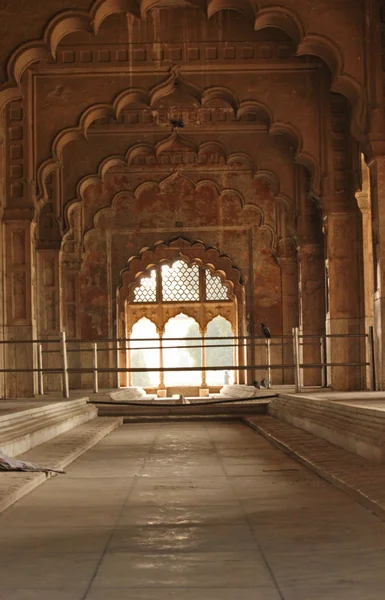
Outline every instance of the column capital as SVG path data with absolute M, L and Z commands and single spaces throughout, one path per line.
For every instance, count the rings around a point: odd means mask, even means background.
M 291 237 L 287 238 L 282 238 L 278 241 L 277 254 L 277 258 L 279 263 L 289 261 L 296 261 L 298 258 L 298 251 L 297 240 L 294 238 Z
M 4 222 L 21 221 L 36 224 L 36 218 L 37 214 L 34 206 L 23 206 L 25 207 L 12 208 L 6 207 L 4 210 L 2 219 Z

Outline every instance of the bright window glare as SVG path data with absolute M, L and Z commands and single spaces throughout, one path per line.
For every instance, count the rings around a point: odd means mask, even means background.
M 200 336 L 198 323 L 192 318 L 182 314 L 169 320 L 166 324 L 164 338 L 164 367 L 177 367 L 181 369 L 176 372 L 165 372 L 165 382 L 166 386 L 196 386 L 201 384 L 201 371 L 183 371 L 183 369 L 190 367 L 197 367 L 201 366 L 201 348 L 187 348 L 171 349 L 170 346 L 200 346 L 200 341 L 189 341 L 188 338 Z M 177 338 L 177 341 L 168 341 L 167 338 Z
M 145 340 L 158 339 L 158 336 L 155 324 L 146 318 L 143 318 L 135 324 L 132 330 L 131 339 L 144 339 L 145 341 L 131 341 L 130 345 L 131 349 L 131 368 L 139 368 L 143 367 L 149 369 L 155 369 L 160 367 L 160 360 L 159 341 L 147 341 Z M 151 371 L 147 372 L 132 372 L 132 382 L 134 386 L 141 387 L 158 387 L 159 383 L 159 371 Z
M 233 345 L 234 341 L 231 325 L 225 318 L 218 316 L 209 323 L 207 329 L 206 338 L 219 337 L 224 339 L 216 340 L 206 340 L 206 366 L 234 366 L 234 349 Z M 219 371 L 207 371 L 206 377 L 208 385 L 223 385 L 227 383 L 234 383 L 234 371 L 230 370 L 221 370 Z

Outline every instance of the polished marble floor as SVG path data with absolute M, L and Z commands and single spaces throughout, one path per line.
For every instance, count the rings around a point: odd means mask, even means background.
M 385 524 L 361 506 L 276 449 L 246 426 L 236 422 L 132 424 L 118 429 L 69 467 L 67 475 L 53 478 L 0 515 L 0 597 L 8 600 L 383 600 L 385 592 Z

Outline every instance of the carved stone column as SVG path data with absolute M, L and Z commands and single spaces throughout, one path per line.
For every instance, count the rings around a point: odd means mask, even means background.
M 157 328 L 157 332 L 159 336 L 159 363 L 160 369 L 164 369 L 164 348 L 163 343 L 164 329 Z M 165 385 L 165 372 L 161 370 L 160 373 L 160 380 L 159 387 L 158 389 L 163 391 L 167 389 Z
M 201 348 L 201 363 L 202 367 L 201 378 L 201 386 L 202 390 L 207 388 L 206 357 L 206 349 L 205 336 L 208 328 L 204 328 L 200 327 L 199 331 L 201 338 L 202 347 Z
M 307 364 L 319 364 L 321 357 L 321 337 L 325 331 L 325 266 L 324 247 L 316 243 L 302 243 L 299 249 L 299 267 L 300 271 L 299 282 L 300 308 L 300 329 L 302 334 L 316 337 L 304 339 L 305 344 L 302 348 L 303 362 Z M 322 370 L 318 368 L 309 368 L 303 370 L 303 381 L 305 386 L 322 386 Z
M 368 174 L 368 169 L 364 161 L 362 166 L 363 176 L 363 183 L 362 190 L 356 194 L 357 203 L 362 215 L 362 235 L 363 257 L 364 304 L 364 314 L 361 321 L 361 329 L 362 333 L 367 333 L 370 327 L 374 326 L 374 278 L 373 245 L 372 216 L 371 202 L 370 185 Z M 368 369 L 366 375 L 366 386 L 370 389 L 370 377 Z M 369 363 L 370 355 L 369 347 L 367 343 L 366 348 L 366 361 Z
M 328 213 L 324 218 L 327 246 L 328 290 L 326 324 L 326 333 L 332 335 L 356 335 L 360 333 L 360 327 L 363 303 L 360 272 L 361 260 L 361 248 L 357 241 L 360 237 L 358 211 Z M 365 358 L 362 341 L 357 337 L 334 337 L 328 340 L 328 357 L 332 363 L 356 363 L 363 362 Z M 361 385 L 362 370 L 357 366 L 338 366 L 330 368 L 331 386 L 337 390 L 349 390 L 360 389 Z
M 25 220 L 11 220 L 13 215 L 6 215 L 4 224 L 5 250 L 6 311 L 5 320 L 5 337 L 7 341 L 22 340 L 26 341 L 36 339 L 36 312 L 33 276 L 35 269 L 34 232 L 35 226 L 31 219 Z M 36 367 L 37 349 L 36 344 L 6 344 L 4 360 L 6 368 L 24 369 Z M 37 377 L 33 372 L 7 374 L 5 381 L 5 392 L 8 397 L 32 397 L 37 391 Z
M 291 335 L 293 327 L 298 327 L 299 323 L 298 279 L 298 258 L 296 245 L 294 239 L 288 238 L 279 242 L 279 263 L 281 268 L 282 288 L 282 330 L 283 336 Z M 293 345 L 291 340 L 283 338 L 282 343 L 282 350 L 279 348 L 272 348 L 272 362 L 275 362 L 280 350 L 282 364 L 293 364 Z M 283 384 L 294 384 L 294 368 L 283 369 Z
M 372 220 L 373 222 L 373 250 L 374 272 L 374 322 L 375 344 L 375 353 L 377 380 L 377 389 L 381 390 L 385 390 L 385 345 L 384 341 L 385 329 L 385 144 L 383 144 L 383 153 L 375 157 L 369 164 L 371 175 Z
M 60 301 L 60 286 L 59 249 L 37 249 L 37 256 L 37 329 L 39 339 L 58 339 L 61 328 Z M 43 366 L 46 368 L 61 368 L 61 363 L 59 351 L 60 347 L 59 344 L 43 344 Z M 46 374 L 44 377 L 44 392 L 60 391 L 62 386 L 62 378 L 60 374 Z
M 5 300 L 6 296 L 5 281 L 5 255 L 4 232 L 4 225 L 0 220 L 0 238 L 1 242 L 0 247 L 0 340 L 5 342 L 6 336 L 6 307 Z M 0 397 L 4 397 L 6 392 L 6 381 L 7 377 L 5 373 L 0 373 Z M 6 347 L 4 344 L 0 344 L 0 369 L 4 369 L 6 362 Z

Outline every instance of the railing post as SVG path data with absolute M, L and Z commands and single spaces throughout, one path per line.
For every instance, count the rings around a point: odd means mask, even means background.
M 322 387 L 327 389 L 328 385 L 328 372 L 327 361 L 327 346 L 326 339 L 323 335 L 320 339 L 321 343 L 321 362 L 323 366 L 322 367 Z
M 374 340 L 374 329 L 371 325 L 368 330 L 368 339 L 367 337 L 368 344 L 369 366 L 369 371 L 370 391 L 376 391 L 376 367 L 375 363 Z
M 98 350 L 97 343 L 92 343 L 93 349 L 93 391 L 96 395 L 99 391 L 98 378 L 98 353 L 97 355 Z
M 300 354 L 299 335 L 299 328 L 295 327 L 297 328 L 293 328 L 293 350 L 295 370 L 294 372 L 295 376 L 295 392 L 302 392 L 301 379 Z
M 43 371 L 43 349 L 42 344 L 38 344 L 38 391 L 39 395 L 44 395 L 44 390 Z
M 66 334 L 63 330 L 60 334 L 60 342 L 61 348 L 63 379 L 63 397 L 67 399 L 69 398 L 69 383 L 68 368 L 67 345 L 66 338 Z
M 325 353 L 326 348 L 325 339 L 322 335 L 320 338 L 320 361 L 322 366 L 321 367 L 321 384 L 322 388 L 326 388 L 327 386 L 327 367 L 325 366 L 326 360 L 325 361 L 326 351 Z
M 120 365 L 120 342 L 118 338 L 116 340 L 116 365 L 117 369 L 116 376 L 116 386 L 118 390 L 121 387 L 120 382 L 120 371 L 119 373 Z
M 271 339 L 266 339 L 267 347 L 267 373 L 268 387 L 270 390 L 271 384 Z

